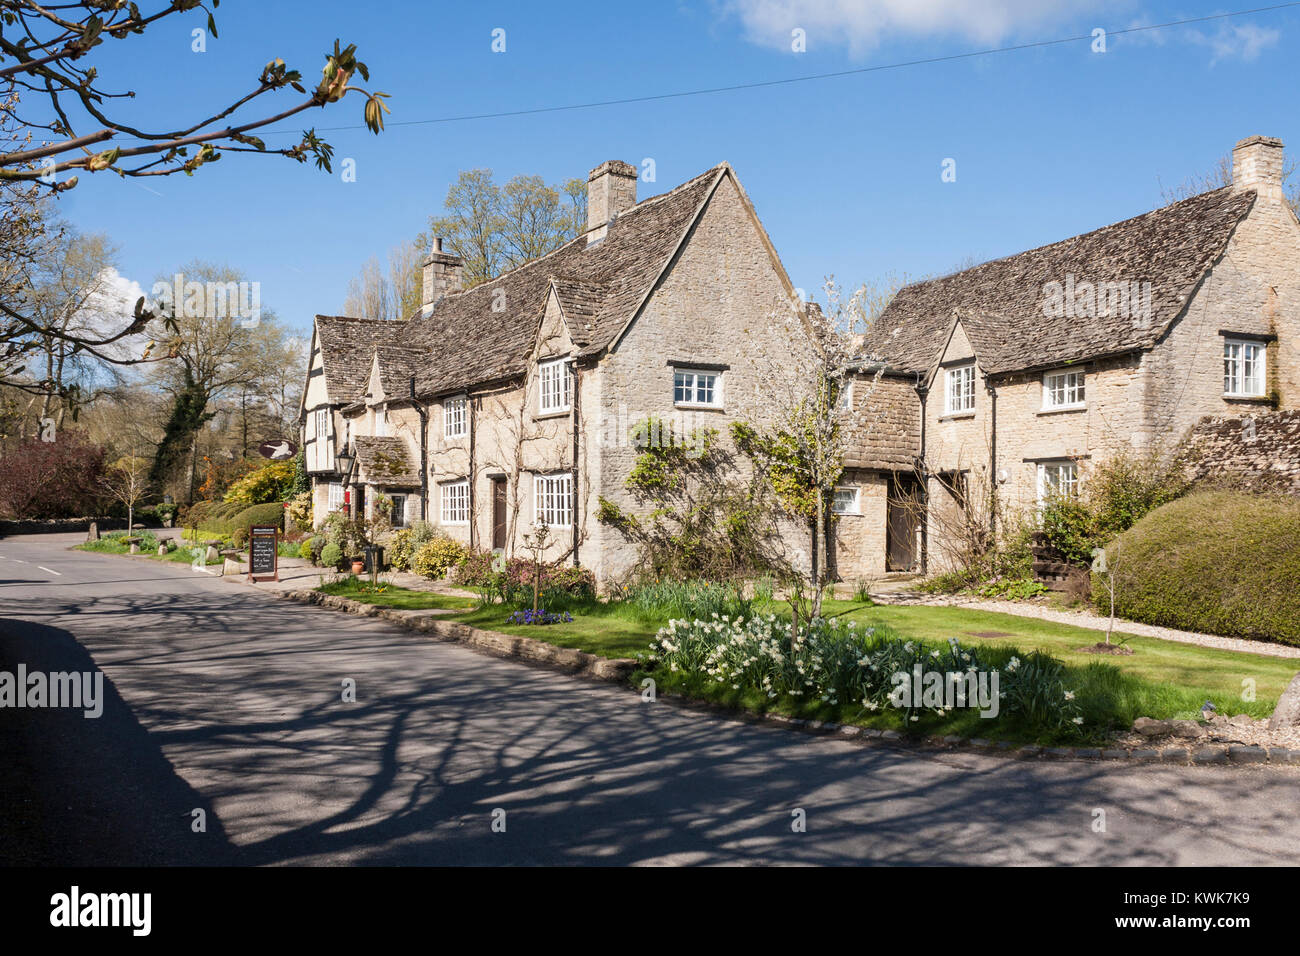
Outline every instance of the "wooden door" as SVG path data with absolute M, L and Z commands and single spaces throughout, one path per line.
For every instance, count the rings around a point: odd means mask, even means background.
M 887 554 L 886 571 L 910 571 L 916 568 L 918 561 L 917 539 L 922 515 L 922 500 L 920 483 L 913 474 L 901 474 L 890 478 L 888 489 L 887 524 Z
M 507 522 L 506 477 L 493 477 L 492 482 L 492 549 L 505 549 L 507 541 Z

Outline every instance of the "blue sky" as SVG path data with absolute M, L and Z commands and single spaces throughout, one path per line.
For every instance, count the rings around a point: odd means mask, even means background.
M 502 118 L 397 126 L 410 121 L 599 101 L 848 70 L 1245 9 L 1257 4 L 931 0 L 756 0 L 636 4 L 393 2 L 367 5 L 329 0 L 226 0 L 216 12 L 220 38 L 192 53 L 190 31 L 203 16 L 181 17 L 96 53 L 105 86 L 140 93 L 125 109 L 131 118 L 155 127 L 179 123 L 249 90 L 265 62 L 281 56 L 313 85 L 334 38 L 356 43 L 371 72 L 370 87 L 391 93 L 389 129 L 378 137 L 356 128 L 327 132 L 338 159 L 356 159 L 355 183 L 280 158 L 231 155 L 191 176 L 135 180 L 89 175 L 61 199 L 63 214 L 84 231 L 109 233 L 121 247 L 121 272 L 144 287 L 195 257 L 232 265 L 261 283 L 262 302 L 295 327 L 341 307 L 348 280 L 367 259 L 422 230 L 461 168 L 491 167 L 500 181 L 523 172 L 562 182 L 610 159 L 655 161 L 656 183 L 639 183 L 641 197 L 665 190 L 725 159 L 737 170 L 796 285 L 814 291 L 828 274 L 849 285 L 893 273 L 917 276 L 1043 244 L 1159 206 L 1162 187 L 1210 169 L 1240 137 L 1258 133 L 1279 137 L 1300 156 L 1300 7 L 1109 38 L 1102 54 L 1088 41 L 737 92 Z M 277 128 L 360 126 L 362 99 L 355 98 Z M 287 91 L 255 108 L 268 113 L 294 101 Z M 505 29 L 505 53 L 490 49 L 495 28 Z M 942 163 L 955 159 L 956 182 L 942 182 Z M 806 51 L 791 50 L 795 28 L 806 31 Z

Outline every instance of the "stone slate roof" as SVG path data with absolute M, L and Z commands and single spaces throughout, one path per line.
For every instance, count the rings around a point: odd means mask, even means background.
M 847 428 L 845 467 L 893 470 L 914 468 L 920 455 L 920 404 L 914 375 L 901 376 L 885 374 L 873 381 L 873 377 L 857 378 L 854 383 L 853 401 L 856 412 Z
M 388 400 L 395 400 L 409 395 L 411 378 L 418 375 L 422 355 L 417 350 L 393 343 L 403 331 L 404 326 L 397 323 L 389 323 L 391 340 L 376 345 L 374 350 L 378 353 L 380 384 Z
M 359 467 L 367 482 L 390 487 L 412 488 L 421 486 L 419 465 L 412 460 L 406 442 L 398 436 L 356 436 L 353 440 Z
M 869 354 L 905 371 L 924 371 L 939 357 L 955 315 L 962 321 L 982 367 L 990 373 L 1038 368 L 1153 346 L 1186 305 L 1206 271 L 1222 253 L 1234 228 L 1249 213 L 1255 192 L 1223 187 L 1082 235 L 983 264 L 955 274 L 909 285 L 899 291 L 865 338 L 864 348 Z M 1077 282 L 1150 283 L 1151 313 L 1149 322 L 1135 321 L 1131 314 L 1091 317 L 1043 315 L 1047 283 L 1065 283 L 1071 274 Z
M 1190 430 L 1178 452 L 1188 478 L 1193 482 L 1226 485 L 1248 491 L 1268 492 L 1283 491 L 1300 496 L 1300 411 L 1282 411 L 1239 417 L 1204 417 Z
M 582 355 L 597 354 L 608 346 L 625 325 L 677 249 L 711 191 L 728 167 L 722 164 L 664 194 L 642 201 L 619 216 L 609 227 L 605 238 L 589 246 L 584 236 L 495 279 L 442 298 L 429 316 L 417 315 L 408 320 L 409 332 L 400 342 L 421 354 L 416 386 L 421 395 L 437 394 L 523 375 L 553 283 Z
M 364 394 L 369 380 L 375 347 L 382 343 L 390 343 L 394 340 L 395 324 L 387 321 L 335 316 L 316 315 L 316 330 L 321 351 L 327 390 L 332 404 L 344 404 L 358 399 Z

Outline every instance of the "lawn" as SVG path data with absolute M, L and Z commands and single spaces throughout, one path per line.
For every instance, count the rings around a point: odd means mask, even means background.
M 367 580 L 352 576 L 340 580 L 324 584 L 316 589 L 322 593 L 343 596 L 362 603 L 403 610 L 463 610 L 473 608 L 476 604 L 475 599 L 426 591 L 409 589 L 380 582 L 377 589 Z
M 113 532 L 101 538 L 75 546 L 74 550 L 109 554 L 130 555 L 129 545 L 125 541 L 125 532 Z M 147 546 L 150 538 L 146 537 L 137 556 L 159 561 L 175 563 L 192 564 L 194 559 L 187 546 L 182 544 L 162 557 L 156 553 L 158 542 L 155 538 L 151 547 Z M 204 562 L 209 565 L 222 563 L 222 558 Z

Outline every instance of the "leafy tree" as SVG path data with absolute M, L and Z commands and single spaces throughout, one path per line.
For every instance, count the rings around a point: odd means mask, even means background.
M 137 91 L 116 91 L 105 86 L 93 52 L 105 42 L 124 43 L 167 18 L 178 18 L 198 8 L 206 12 L 206 30 L 214 39 L 218 35 L 213 13 L 220 0 L 183 0 L 68 0 L 53 5 L 24 0 L 0 0 L 0 232 L 0 262 L 13 263 L 52 238 L 40 193 L 53 194 L 76 187 L 79 173 L 112 172 L 123 178 L 187 175 L 231 152 L 277 155 L 331 171 L 332 147 L 309 128 L 293 146 L 271 149 L 253 131 L 340 101 L 353 92 L 364 97 L 364 123 L 374 134 L 382 131 L 387 94 L 368 91 L 352 82 L 356 75 L 368 82 L 369 72 L 352 43 L 343 47 L 338 40 L 326 55 L 320 81 L 308 92 L 301 74 L 278 57 L 267 62 L 250 88 L 223 108 L 168 129 L 144 129 L 126 120 L 116 108 L 117 100 L 137 97 Z M 125 354 L 113 348 L 141 332 L 159 316 L 140 298 L 114 329 L 90 333 L 53 327 L 28 311 L 13 296 L 11 265 L 0 268 L 0 383 L 23 370 L 27 355 L 51 336 L 99 360 L 125 366 L 152 360 L 151 348 Z M 304 97 L 286 108 L 249 118 L 250 103 L 289 88 Z M 159 82 L 175 83 L 173 76 L 160 77 Z
M 456 182 L 449 187 L 442 216 L 430 217 L 428 231 L 416 241 L 422 253 L 428 251 L 433 235 L 444 238 L 444 247 L 464 260 L 465 287 L 472 287 L 555 249 L 585 231 L 585 182 L 575 179 L 559 187 L 549 186 L 538 176 L 515 176 L 502 187 L 497 185 L 490 169 L 461 170 Z

